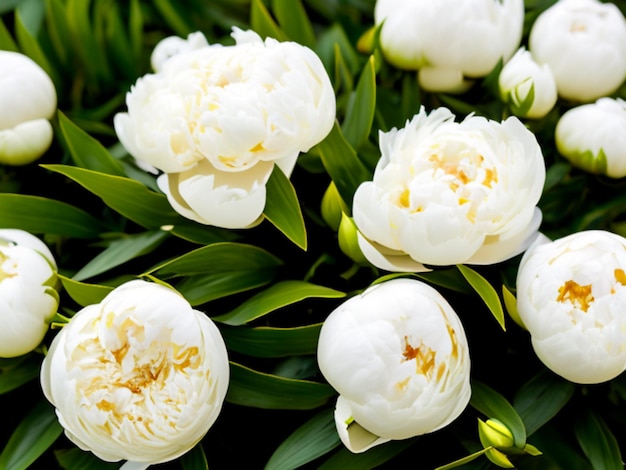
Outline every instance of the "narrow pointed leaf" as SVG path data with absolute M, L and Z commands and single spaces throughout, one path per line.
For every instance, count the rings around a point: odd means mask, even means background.
M 358 149 L 363 142 L 367 139 L 370 133 L 374 117 L 376 106 L 376 76 L 374 55 L 372 55 L 367 62 L 360 76 L 355 92 L 350 97 L 345 118 L 342 124 L 342 129 L 345 137 L 352 147 Z
M 295 469 L 327 453 L 338 446 L 341 442 L 337 433 L 332 410 L 325 410 L 306 422 L 298 428 L 284 441 L 276 448 L 263 470 L 290 470 Z
M 197 443 L 193 448 L 193 449 L 183 455 L 180 460 L 181 465 L 183 470 L 209 470 L 207 459 L 201 443 Z
M 230 325 L 241 325 L 254 320 L 282 307 L 295 303 L 308 298 L 340 298 L 345 296 L 345 293 L 326 287 L 317 285 L 302 281 L 289 280 L 287 281 L 282 281 L 257 294 L 232 311 L 224 315 L 213 317 L 213 320 Z
M 526 429 L 527 435 L 530 435 L 553 418 L 567 403 L 572 396 L 575 390 L 574 384 L 559 377 L 548 370 L 544 369 L 519 389 L 514 398 L 513 405 L 523 421 Z
M 336 395 L 334 389 L 326 384 L 303 380 L 289 379 L 257 371 L 231 361 L 230 366 L 230 380 L 226 400 L 231 403 L 239 405 L 267 409 L 300 410 L 314 409 L 327 403 L 330 398 Z
M 241 326 L 233 327 L 223 326 L 221 331 L 228 349 L 255 357 L 283 357 L 315 354 L 321 328 L 321 324 L 314 324 L 301 327 L 287 328 L 259 327 L 252 328 Z
M 21 357 L 5 359 L 0 357 L 0 395 L 15 389 L 26 383 L 39 377 L 41 362 L 41 356 L 37 354 L 29 354 Z
M 318 467 L 318 470 L 368 470 L 378 468 L 411 446 L 416 441 L 413 439 L 404 439 L 406 440 L 391 441 L 374 447 L 363 453 L 353 453 L 344 448 L 342 448 L 331 457 Z
M 64 289 L 75 302 L 81 306 L 84 307 L 88 305 L 99 303 L 105 296 L 113 290 L 113 287 L 94 284 L 83 283 L 60 274 L 58 276 L 62 284 Z
M 612 470 L 623 470 L 624 466 L 618 442 L 616 438 L 606 424 L 600 417 L 588 410 L 586 410 L 579 415 L 574 427 L 574 431 L 577 439 L 583 451 L 591 463 L 593 469 Z
M 55 457 L 63 469 L 70 470 L 119 470 L 120 466 L 120 462 L 106 462 L 101 460 L 92 453 L 87 451 L 83 451 L 76 447 L 71 448 L 55 450 Z
M 9 32 L 1 17 L 0 20 L 0 50 L 4 50 L 8 51 L 19 52 L 19 49 L 12 36 Z
M 477 272 L 463 265 L 457 265 L 457 267 L 461 273 L 478 294 L 487 306 L 494 317 L 499 323 L 503 330 L 506 330 L 504 316 L 504 311 L 499 297 L 492 285 L 483 277 Z
M 261 0 L 252 0 L 251 7 L 250 24 L 252 29 L 256 32 L 263 38 L 273 38 L 281 41 L 285 41 L 288 39 L 286 35 L 276 23 L 267 9 Z
M 120 176 L 125 176 L 123 167 L 119 161 L 112 157 L 110 153 L 104 148 L 100 142 L 89 135 L 76 125 L 60 111 L 58 113 L 59 125 L 66 144 L 69 150 L 75 164 L 79 167 L 103 173 Z
M 359 159 L 354 149 L 348 142 L 342 132 L 337 121 L 330 133 L 317 147 L 321 155 L 324 166 L 336 186 L 338 191 L 346 205 L 351 208 L 354 194 L 359 185 L 363 182 L 371 179 L 371 173 Z
M 53 68 L 46 55 L 34 36 L 28 31 L 21 18 L 19 12 L 16 12 L 15 17 L 15 33 L 20 50 L 24 54 L 28 56 L 40 66 L 50 77 L 57 89 L 61 88 L 60 79 L 56 70 Z
M 46 400 L 42 399 L 29 409 L 31 410 L 13 432 L 9 440 L 0 455 L 0 468 L 10 470 L 25 470 L 46 451 L 61 434 L 63 430 L 57 419 L 54 409 Z
M 286 34 L 289 39 L 310 48 L 314 48 L 316 41 L 314 31 L 312 25 L 302 4 L 302 0 L 272 0 L 272 9 L 282 29 Z
M 169 234 L 161 230 L 126 236 L 112 241 L 107 248 L 94 258 L 78 272 L 73 276 L 73 280 L 79 281 L 96 276 L 135 258 L 150 252 L 165 240 Z
M 307 235 L 303 217 L 295 190 L 292 184 L 279 167 L 275 165 L 274 169 L 266 186 L 267 190 L 267 197 L 264 212 L 265 217 L 279 230 L 300 248 L 306 251 L 307 247 Z
M 84 211 L 66 203 L 37 196 L 4 193 L 0 195 L 0 228 L 15 228 L 36 234 L 53 234 L 73 238 L 96 238 L 102 231 L 106 231 L 106 227 L 101 222 Z

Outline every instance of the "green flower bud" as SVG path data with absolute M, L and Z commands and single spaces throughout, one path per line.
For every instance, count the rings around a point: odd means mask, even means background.
M 350 210 L 341 197 L 333 181 L 331 182 L 325 192 L 322 199 L 321 206 L 321 214 L 325 222 L 334 230 L 338 230 L 340 224 L 342 219 L 342 214 Z
M 358 244 L 357 229 L 353 219 L 342 212 L 341 220 L 338 232 L 338 238 L 339 246 L 343 253 L 345 254 L 356 263 L 366 264 L 367 260 L 363 254 Z
M 486 447 L 492 446 L 498 448 L 509 448 L 515 446 L 513 435 L 507 426 L 498 420 L 494 419 L 488 419 L 486 422 L 479 419 L 478 428 L 480 440 L 483 446 Z

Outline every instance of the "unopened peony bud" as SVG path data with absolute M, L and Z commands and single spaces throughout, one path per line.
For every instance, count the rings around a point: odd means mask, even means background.
M 558 98 L 556 84 L 550 68 L 546 65 L 539 65 L 525 48 L 521 48 L 504 66 L 499 76 L 499 87 L 502 100 L 508 104 L 515 115 L 524 118 L 542 118 L 554 107 Z
M 20 53 L 9 51 L 0 51 L 0 111 L 0 164 L 19 166 L 29 164 L 41 157 L 50 146 L 53 138 L 53 130 L 49 121 L 52 117 L 57 107 L 57 99 L 56 92 L 53 82 L 43 69 L 28 57 Z
M 555 132 L 555 139 L 557 148 L 561 154 L 575 166 L 591 173 L 604 175 L 614 178 L 621 178 L 626 176 L 626 102 L 620 99 L 600 98 L 596 103 L 577 106 L 565 112 L 558 121 Z

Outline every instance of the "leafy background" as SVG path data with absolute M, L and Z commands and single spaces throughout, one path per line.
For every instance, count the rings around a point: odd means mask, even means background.
M 289 468 L 355 469 L 404 467 L 426 469 L 445 465 L 483 448 L 478 438 L 477 419 L 498 418 L 511 429 L 518 445 L 527 441 L 544 453 L 540 456 L 511 456 L 519 469 L 618 469 L 626 447 L 626 376 L 592 386 L 574 385 L 552 374 L 535 358 L 527 334 L 506 312 L 514 312 L 515 276 L 520 257 L 487 268 L 451 267 L 416 276 L 437 287 L 459 313 L 468 337 L 472 362 L 473 397 L 470 405 L 455 423 L 436 433 L 382 445 L 362 454 L 351 454 L 340 445 L 331 416 L 336 395 L 320 375 L 314 356 L 321 322 L 341 301 L 387 275 L 347 255 L 338 235 L 340 220 L 328 195 L 337 190 L 349 210 L 355 187 L 371 176 L 378 157 L 378 132 L 402 125 L 423 105 L 428 109 L 446 105 L 461 117 L 471 112 L 499 120 L 510 113 L 496 95 L 498 68 L 461 96 L 420 92 L 414 73 L 387 66 L 376 46 L 368 48 L 363 35 L 372 34 L 374 0 L 129 0 L 5 0 L 0 2 L 0 49 L 21 51 L 42 66 L 56 83 L 59 110 L 53 121 L 56 136 L 51 148 L 37 163 L 22 167 L 0 167 L 0 227 L 25 229 L 47 241 L 58 262 L 62 284 L 59 324 L 86 304 L 97 302 L 116 285 L 138 276 L 173 285 L 196 307 L 215 319 L 227 343 L 231 362 L 231 382 L 223 412 L 202 442 L 183 458 L 157 466 L 164 469 Z M 125 94 L 138 77 L 150 72 L 149 56 L 156 43 L 164 37 L 202 31 L 211 43 L 231 44 L 231 26 L 256 30 L 261 36 L 296 41 L 315 50 L 327 68 L 337 95 L 337 124 L 326 140 L 301 157 L 290 181 L 276 171 L 269 183 L 266 221 L 250 230 L 225 230 L 199 225 L 176 214 L 156 187 L 154 177 L 138 169 L 117 140 L 111 124 L 115 112 L 123 111 Z M 42 468 L 95 469 L 118 468 L 77 449 L 65 437 L 39 387 L 38 374 L 44 348 L 19 358 L 0 360 L 0 390 L 3 409 L 0 431 L 0 469 Z M 562 101 L 543 119 L 525 122 L 542 145 L 548 174 L 540 205 L 544 218 L 541 230 L 552 239 L 586 229 L 606 229 L 626 236 L 626 182 L 588 174 L 571 167 L 556 151 L 553 136 L 557 119 L 574 104 Z M 525 43 L 533 20 L 555 0 L 526 0 Z M 462 468 L 490 468 L 494 466 L 483 456 L 464 464 Z M 625 86 L 616 95 L 626 99 Z M 52 329 L 43 346 L 55 335 Z M 615 3 L 626 12 L 624 1 Z

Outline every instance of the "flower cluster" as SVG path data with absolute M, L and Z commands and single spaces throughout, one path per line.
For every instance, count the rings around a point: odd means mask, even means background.
M 454 440 L 462 444 L 445 455 L 426 455 L 423 465 L 454 469 L 482 456 L 502 468 L 619 468 L 623 457 L 611 429 L 625 424 L 611 416 L 626 407 L 626 228 L 622 177 L 626 177 L 626 18 L 616 3 L 593 0 L 522 1 L 518 0 L 377 0 L 334 4 L 251 1 L 245 19 L 236 22 L 242 3 L 220 2 L 191 16 L 168 2 L 94 3 L 94 29 L 69 26 L 82 11 L 76 2 L 45 2 L 34 12 L 31 1 L 14 10 L 16 42 L 0 20 L 0 57 L 0 224 L 0 312 L 0 395 L 35 381 L 42 400 L 18 426 L 0 456 L 0 463 L 43 461 L 44 445 L 63 468 L 119 461 L 125 470 L 140 470 L 187 456 L 182 466 L 208 467 L 205 451 L 255 458 L 252 439 L 239 439 L 256 422 L 250 409 L 304 411 L 319 410 L 276 447 L 263 469 L 296 468 L 335 452 L 321 467 L 357 466 L 390 460 L 416 439 L 419 458 Z M 40 177 L 63 176 L 66 184 L 41 184 Z M 559 411 L 569 406 L 578 413 L 563 424 Z M 241 464 L 226 456 L 228 468 L 258 467 L 260 463 Z M 71 51 L 58 46 L 77 38 Z M 46 164 L 28 166 L 45 154 Z M 83 189 L 96 198 L 75 197 Z M 68 443 L 87 453 L 68 452 Z

